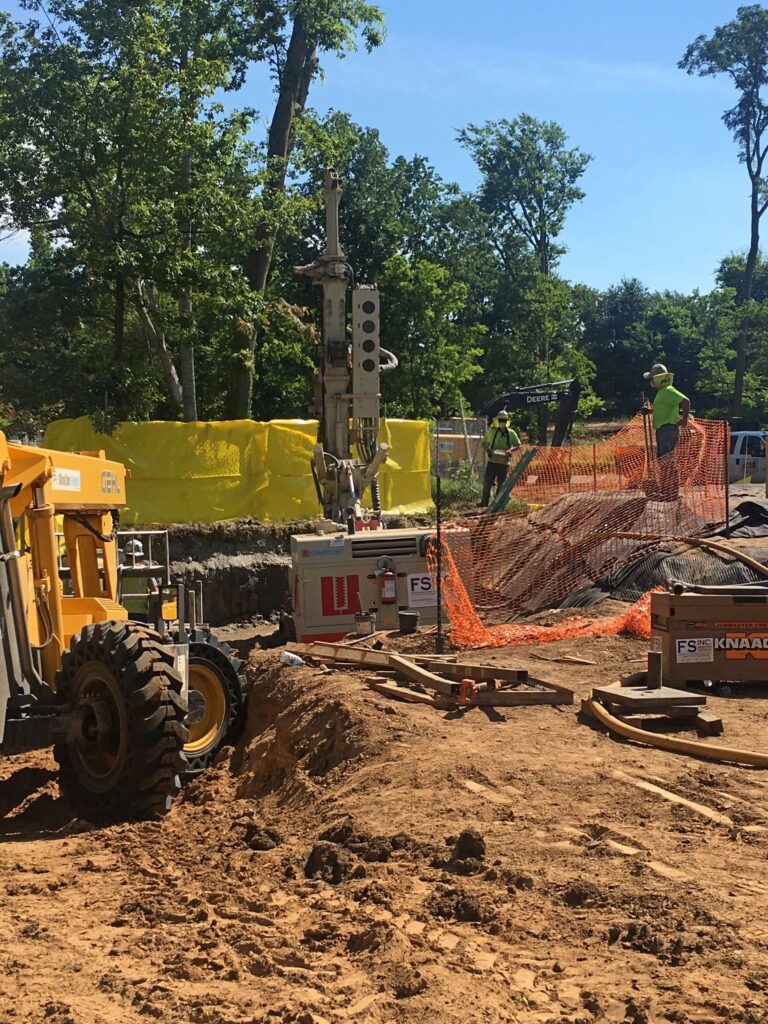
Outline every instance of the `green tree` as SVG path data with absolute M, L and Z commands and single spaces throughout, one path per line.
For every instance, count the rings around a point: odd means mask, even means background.
M 83 268 L 90 285 L 111 296 L 112 346 L 101 351 L 101 360 L 122 365 L 136 355 L 125 351 L 126 336 L 150 345 L 160 365 L 171 398 L 189 420 L 198 416 L 194 350 L 202 328 L 193 312 L 193 293 L 215 289 L 248 320 L 259 310 L 242 272 L 235 272 L 237 233 L 250 235 L 258 221 L 252 151 L 245 138 L 251 120 L 244 114 L 225 115 L 213 94 L 239 85 L 250 62 L 262 56 L 278 28 L 271 5 L 259 2 L 242 9 L 228 0 L 187 0 L 178 7 L 163 0 L 142 0 L 126 9 L 92 0 L 53 0 L 47 8 L 31 2 L 31 11 L 44 13 L 45 24 L 32 17 L 17 25 L 6 17 L 0 40 L 0 147 L 0 189 L 4 217 L 16 227 L 43 232 L 63 250 L 71 268 Z
M 522 252 L 526 249 L 535 263 L 526 275 L 534 284 L 525 289 L 536 310 L 532 316 L 538 328 L 535 334 L 536 376 L 540 378 L 539 366 L 549 368 L 552 346 L 558 340 L 546 332 L 553 328 L 553 293 L 547 282 L 564 250 L 558 241 L 570 208 L 585 196 L 579 183 L 592 157 L 577 148 L 568 148 L 566 134 L 556 122 L 540 122 L 526 113 L 513 120 L 490 121 L 481 126 L 470 125 L 458 134 L 459 143 L 471 153 L 481 174 L 477 200 L 490 225 L 494 246 L 502 268 L 508 275 L 519 272 Z M 539 441 L 545 444 L 547 429 L 547 408 L 541 405 L 539 412 Z
M 400 364 L 397 370 L 382 377 L 382 392 L 388 411 L 397 415 L 421 418 L 433 415 L 455 413 L 459 408 L 462 386 L 480 373 L 478 358 L 482 353 L 479 344 L 483 329 L 477 326 L 463 326 L 456 322 L 456 314 L 466 301 L 466 286 L 451 281 L 446 269 L 425 260 L 410 261 L 402 255 L 394 255 L 385 263 L 379 282 L 382 298 L 382 345 L 396 353 Z
M 722 119 L 737 143 L 740 162 L 745 163 L 750 183 L 750 239 L 744 273 L 737 299 L 744 308 L 737 339 L 732 407 L 732 414 L 740 416 L 743 402 L 748 338 L 750 327 L 750 302 L 759 249 L 761 219 L 768 208 L 768 194 L 764 173 L 768 147 L 768 105 L 765 98 L 765 89 L 768 84 L 768 9 L 759 4 L 739 7 L 734 20 L 716 28 L 711 36 L 700 35 L 686 50 L 678 66 L 690 75 L 711 76 L 723 74 L 729 77 L 738 95 L 736 104 L 724 112 Z
M 508 247 L 516 252 L 519 238 L 524 239 L 536 257 L 539 271 L 546 276 L 553 270 L 563 250 L 556 241 L 562 231 L 567 214 L 574 203 L 585 197 L 579 183 L 592 157 L 577 148 L 567 149 L 567 135 L 557 123 L 539 121 L 525 113 L 513 120 L 490 121 L 481 126 L 471 125 L 459 132 L 459 141 L 471 154 L 482 176 L 478 197 L 481 207 L 490 214 L 498 235 L 500 250 L 503 256 Z
M 266 295 L 279 225 L 284 214 L 286 177 L 293 145 L 295 120 L 305 109 L 312 81 L 321 73 L 320 57 L 324 53 L 343 55 L 356 47 L 360 34 L 368 51 L 384 42 L 384 18 L 379 8 L 362 0 L 284 0 L 271 5 L 280 23 L 270 62 L 276 90 L 276 101 L 266 143 L 266 173 L 263 196 L 263 214 L 256 227 L 245 265 L 250 288 L 257 294 Z M 254 368 L 260 334 L 255 324 L 247 343 L 232 351 L 230 367 L 229 412 L 235 418 L 247 417 L 250 413 Z

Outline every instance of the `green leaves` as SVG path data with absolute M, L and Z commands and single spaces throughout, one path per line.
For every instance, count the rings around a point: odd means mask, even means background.
M 478 197 L 482 208 L 489 214 L 505 249 L 515 246 L 519 239 L 523 239 L 537 257 L 540 270 L 546 274 L 552 270 L 563 250 L 553 242 L 561 232 L 568 212 L 574 203 L 585 197 L 578 183 L 592 157 L 576 148 L 567 149 L 567 136 L 557 123 L 541 121 L 522 113 L 517 119 L 490 121 L 481 126 L 471 125 L 459 132 L 458 141 L 470 152 L 482 175 Z

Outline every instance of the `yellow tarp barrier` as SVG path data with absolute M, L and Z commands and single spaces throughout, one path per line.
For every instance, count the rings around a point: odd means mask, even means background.
M 122 423 L 111 436 L 97 432 L 87 417 L 54 421 L 46 428 L 44 447 L 68 451 L 106 450 L 107 457 L 125 464 L 132 473 L 127 485 L 128 507 L 120 518 L 125 525 L 165 525 L 173 523 L 206 523 L 248 517 L 271 522 L 318 516 L 320 511 L 310 471 L 310 458 L 317 431 L 316 421 L 278 420 L 265 423 L 248 420 L 198 423 L 164 422 Z M 382 507 L 391 512 L 415 512 L 431 509 L 429 427 L 426 421 L 388 420 L 382 426 L 379 439 L 390 444 L 390 459 L 380 473 Z

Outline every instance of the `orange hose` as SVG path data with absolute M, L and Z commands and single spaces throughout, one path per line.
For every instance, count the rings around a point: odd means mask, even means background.
M 701 757 L 714 761 L 768 768 L 768 754 L 716 746 L 710 744 L 654 734 L 630 725 L 613 716 L 597 700 L 591 699 L 585 702 L 587 708 L 594 714 L 598 721 L 612 731 L 627 738 L 644 744 L 678 753 Z

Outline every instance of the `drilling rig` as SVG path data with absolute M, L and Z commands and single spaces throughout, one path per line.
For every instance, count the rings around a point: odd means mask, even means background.
M 341 181 L 335 169 L 327 169 L 325 179 L 326 244 L 323 253 L 310 265 L 293 268 L 322 289 L 322 331 L 317 353 L 317 371 L 315 379 L 315 412 L 319 425 L 311 468 L 323 514 L 315 533 L 291 537 L 292 624 L 298 641 L 336 640 L 353 631 L 360 618 L 375 621 L 377 628 L 396 629 L 400 610 L 418 610 L 423 624 L 436 622 L 436 588 L 425 557 L 434 531 L 421 528 L 387 529 L 381 509 L 377 474 L 389 455 L 387 444 L 379 442 L 381 373 L 397 370 L 397 357 L 380 346 L 380 295 L 376 286 L 356 283 L 339 238 L 339 209 L 342 193 Z M 469 547 L 469 532 L 457 529 L 449 534 L 452 547 Z

